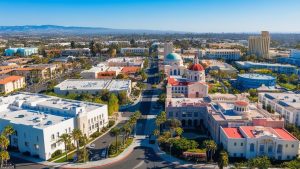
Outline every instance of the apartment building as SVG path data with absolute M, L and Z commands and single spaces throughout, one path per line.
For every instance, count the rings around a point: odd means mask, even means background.
M 26 84 L 25 82 L 25 78 L 22 76 L 6 76 L 8 77 L 1 78 L 0 81 L 0 92 L 4 94 L 7 94 L 19 89 L 24 88 Z

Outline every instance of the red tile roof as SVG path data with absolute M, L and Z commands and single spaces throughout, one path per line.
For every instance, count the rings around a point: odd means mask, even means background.
M 224 131 L 228 138 L 238 138 L 236 139 L 240 138 L 244 138 L 242 134 L 240 132 L 238 128 L 223 128 Z
M 294 136 L 284 129 L 279 128 L 275 128 L 273 129 L 276 133 L 281 139 L 288 140 L 293 141 L 291 140 L 296 140 L 296 138 Z
M 248 102 L 244 101 L 236 101 L 235 104 L 239 106 L 248 106 Z
M 24 77 L 20 76 L 9 76 L 7 77 L 6 77 L 2 79 L 0 79 L 0 84 L 7 84 L 7 83 L 15 81 L 20 79 Z
M 123 73 L 127 74 L 131 73 L 135 73 L 139 71 L 141 69 L 139 67 L 129 66 L 127 67 L 123 67 L 121 71 Z

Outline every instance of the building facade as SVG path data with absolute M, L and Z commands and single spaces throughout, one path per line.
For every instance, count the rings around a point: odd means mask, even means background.
M 241 56 L 241 51 L 237 49 L 206 49 L 204 53 L 204 57 L 208 59 L 220 59 L 224 60 L 229 61 L 239 60 Z
M 271 39 L 268 31 L 262 31 L 261 34 L 261 36 L 250 36 L 248 40 L 248 51 L 250 55 L 253 54 L 257 56 L 258 57 L 262 57 L 268 59 L 270 58 L 269 52 L 270 46 L 270 41 Z
M 108 125 L 108 116 L 107 105 L 63 99 L 55 97 L 31 93 L 20 93 L 18 94 L 0 98 L 0 132 L 6 125 L 12 125 L 12 126 L 16 132 L 11 137 L 11 145 L 20 151 L 21 153 L 26 152 L 33 156 L 37 156 L 44 160 L 51 158 L 51 154 L 58 150 L 64 150 L 64 143 L 59 141 L 61 135 L 65 133 L 70 134 L 74 128 L 80 129 L 84 135 L 88 136 Z
M 262 103 L 263 107 L 266 109 L 270 109 L 270 110 L 280 114 L 284 118 L 287 123 L 296 124 L 294 125 L 300 126 L 300 94 L 292 93 L 259 93 L 259 97 L 258 98 L 260 103 Z
M 299 145 L 299 140 L 285 130 L 281 128 L 276 128 L 257 126 L 240 126 L 233 128 L 231 127 L 221 128 L 221 143 L 226 151 L 228 152 L 229 157 L 240 157 L 244 158 L 249 159 L 261 156 L 267 156 L 270 158 L 278 160 L 291 160 L 296 158 L 298 153 Z
M 273 72 L 277 73 L 290 75 L 293 74 L 298 74 L 298 70 L 296 66 L 286 64 L 270 63 L 259 63 L 248 61 L 237 61 L 235 62 L 238 67 L 244 69 L 267 69 L 272 71 Z
M 120 53 L 123 55 L 127 55 L 125 56 L 130 55 L 145 55 L 149 54 L 149 48 L 121 48 Z
M 237 80 L 236 84 L 237 88 L 241 89 L 242 90 L 252 89 L 256 89 L 262 86 L 273 87 L 277 86 L 276 85 L 276 78 L 272 76 L 260 74 L 239 74 Z
M 5 49 L 5 56 L 13 56 L 18 55 L 23 57 L 25 56 L 29 56 L 33 54 L 37 54 L 38 52 L 38 48 L 7 48 L 9 49 Z
M 16 90 L 24 88 L 26 84 L 25 82 L 25 78 L 22 76 L 7 76 L 9 77 L 5 77 L 1 79 L 0 80 L 0 89 L 1 93 L 6 94 L 10 93 Z

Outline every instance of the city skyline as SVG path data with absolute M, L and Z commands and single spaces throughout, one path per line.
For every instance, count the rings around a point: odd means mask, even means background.
M 2 0 L 0 5 L 5 7 L 0 12 L 0 16 L 7 16 L 5 17 L 0 17 L 0 25 L 6 26 L 23 25 L 53 25 L 72 26 L 95 27 L 100 27 L 120 29 L 166 30 L 192 32 L 202 33 L 203 32 L 258 32 L 262 30 L 279 33 L 294 32 L 299 32 L 300 23 L 296 21 L 298 16 L 300 16 L 300 11 L 296 9 L 300 2 L 295 0 L 288 1 L 278 0 L 273 1 L 269 0 L 262 1 L 254 0 L 240 1 L 234 0 L 223 2 L 219 0 L 208 1 L 201 1 L 189 0 L 187 1 L 179 0 L 175 2 L 168 0 L 164 1 L 156 0 L 152 1 L 146 0 L 141 1 L 131 0 L 124 1 L 114 0 L 108 2 L 100 0 L 101 1 L 90 0 L 84 1 L 78 0 L 72 1 L 68 0 L 58 1 L 43 1 L 31 0 L 24 2 L 17 0 L 10 2 L 7 0 Z

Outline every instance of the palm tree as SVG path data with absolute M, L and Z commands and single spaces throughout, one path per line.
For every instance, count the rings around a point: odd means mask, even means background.
M 207 160 L 209 156 L 210 157 L 210 161 L 212 161 L 212 159 L 213 155 L 217 148 L 217 147 L 216 143 L 212 140 L 205 140 L 204 143 L 204 145 L 206 149 L 207 158 Z
M 5 127 L 2 133 L 4 136 L 7 136 L 5 137 L 9 139 L 9 142 L 11 142 L 11 140 L 10 136 L 15 133 L 15 130 L 14 130 L 12 125 L 9 125 L 5 126 Z
M 155 121 L 156 125 L 159 129 L 160 133 L 161 131 L 161 124 L 165 123 L 167 121 L 166 112 L 162 111 L 160 114 L 160 115 L 157 116 Z
M 84 147 L 82 151 L 83 155 L 82 153 L 83 157 L 83 162 L 86 162 L 87 160 L 86 156 L 87 157 L 86 143 L 87 145 L 88 139 L 86 136 L 82 136 L 81 138 L 82 144 L 83 142 Z
M 131 133 L 132 129 L 132 128 L 129 122 L 127 122 L 123 127 L 123 129 L 125 133 L 125 139 L 127 139 L 128 138 L 130 133 Z
M 3 168 L 4 160 L 6 164 L 7 160 L 11 159 L 10 158 L 10 156 L 8 152 L 9 151 L 2 151 L 0 152 L 1 166 L 0 167 Z
M 79 141 L 82 136 L 82 134 L 81 130 L 76 128 L 77 129 L 73 129 L 72 134 L 71 134 L 73 139 L 76 143 L 77 149 L 77 158 L 79 154 L 79 147 L 80 149 Z
M 68 154 L 67 149 L 68 151 L 68 147 L 70 144 L 71 140 L 71 136 L 69 134 L 65 133 L 61 135 L 59 141 L 60 142 L 64 142 L 66 155 L 66 160 L 68 160 Z
M 218 160 L 218 165 L 220 169 L 224 169 L 222 168 L 228 166 L 228 155 L 226 151 L 221 151 L 220 154 L 220 156 Z
M 110 130 L 112 131 L 110 131 L 112 135 L 116 137 L 116 147 L 117 153 L 119 149 L 118 148 L 118 136 L 120 133 L 120 129 L 116 127 L 112 129 Z

